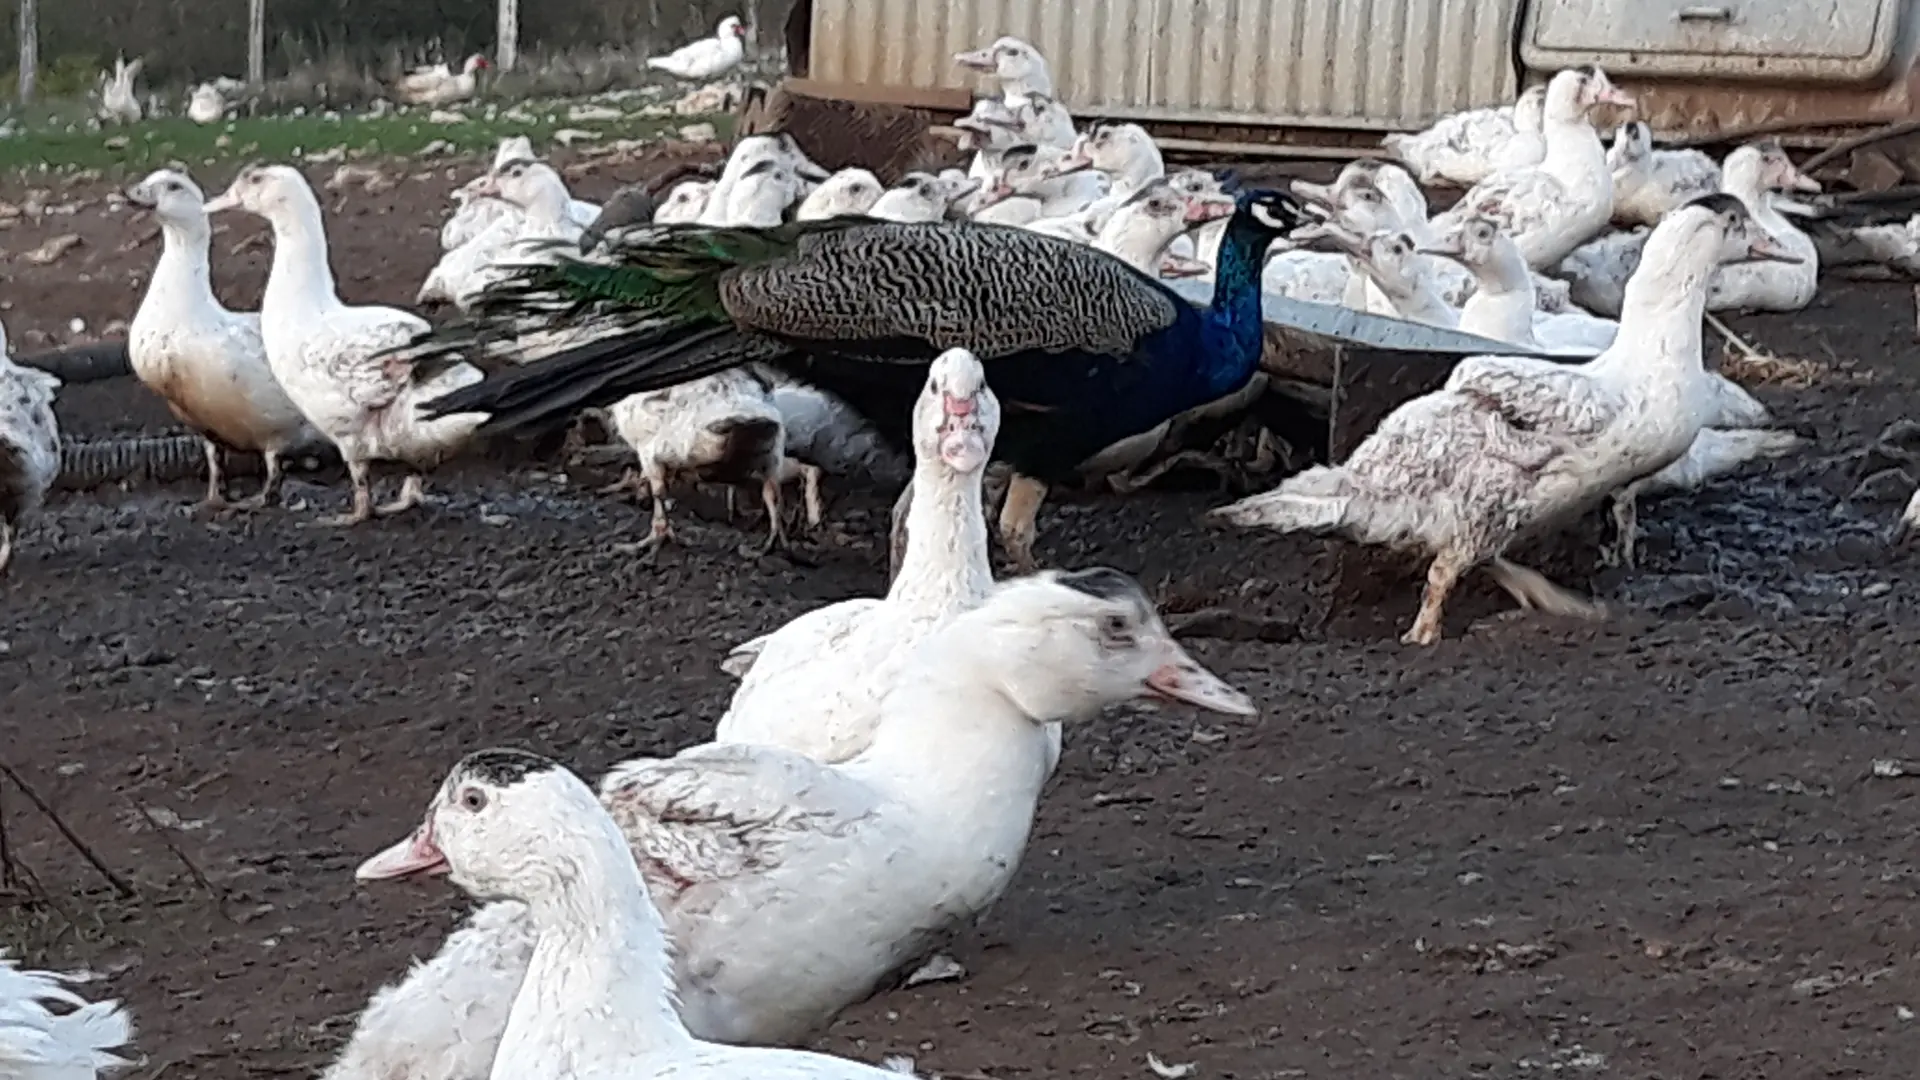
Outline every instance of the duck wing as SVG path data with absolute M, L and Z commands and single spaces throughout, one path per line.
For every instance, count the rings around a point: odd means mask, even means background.
M 627 837 L 644 874 L 664 909 L 678 893 L 698 884 L 765 873 L 783 864 L 787 848 L 808 836 L 848 836 L 873 817 L 883 801 L 872 788 L 801 755 L 772 747 L 718 743 L 695 746 L 670 759 L 638 759 L 615 767 L 601 783 L 601 801 Z

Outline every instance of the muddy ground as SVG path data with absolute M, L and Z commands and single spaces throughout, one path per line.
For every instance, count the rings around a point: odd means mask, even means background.
M 1042 558 L 1062 565 L 1110 564 L 1138 575 L 1176 609 L 1227 608 L 1278 642 L 1192 637 L 1195 653 L 1259 699 L 1257 722 L 1134 711 L 1074 730 L 1017 884 L 981 927 L 956 945 L 969 977 L 891 993 L 850 1010 L 816 1045 L 869 1060 L 900 1051 L 943 1076 L 1149 1076 L 1148 1055 L 1200 1078 L 1899 1077 L 1911 1075 L 1920 1005 L 1920 789 L 1913 659 L 1920 644 L 1920 557 L 1882 540 L 1909 488 L 1893 477 L 1848 503 L 1858 479 L 1898 458 L 1863 454 L 1887 424 L 1915 412 L 1913 301 L 1904 288 L 1835 286 L 1801 316 L 1736 321 L 1741 333 L 1788 361 L 1733 368 L 1770 405 L 1819 436 L 1808 453 L 1644 510 L 1647 568 L 1601 581 L 1616 617 L 1600 626 L 1529 619 L 1457 620 L 1433 650 L 1316 630 L 1309 614 L 1327 545 L 1219 532 L 1197 522 L 1209 493 L 1057 499 L 1042 516 Z M 748 535 L 710 502 L 690 502 L 685 548 L 645 563 L 620 548 L 646 531 L 641 511 L 590 492 L 588 475 L 507 475 L 476 465 L 439 480 L 440 506 L 349 533 L 301 527 L 345 500 L 340 486 L 297 479 L 288 511 L 209 523 L 185 513 L 197 485 L 65 496 L 25 542 L 0 616 L 0 754 L 131 894 L 121 897 L 13 786 L 1 784 L 9 855 L 21 870 L 0 899 L 0 940 L 40 964 L 89 964 L 138 1013 L 142 1079 L 315 1074 L 371 991 L 431 949 L 465 905 L 447 887 L 356 888 L 356 861 L 409 830 L 447 767 L 468 750 L 504 742 L 554 754 L 590 776 L 629 755 L 666 753 L 706 737 L 732 688 L 716 666 L 726 647 L 821 602 L 883 589 L 882 509 L 890 493 L 835 491 L 832 530 L 791 559 L 741 557 Z M 74 316 L 94 331 L 131 314 L 152 247 L 124 250 L 129 226 L 100 214 L 98 184 L 59 193 L 82 209 L 6 229 L 5 318 L 21 348 L 66 342 Z M 335 196 L 335 263 L 348 299 L 406 301 L 430 264 L 449 178 L 439 169 L 384 193 Z M 71 388 L 62 414 L 78 436 L 161 425 L 166 414 L 125 381 Z M 216 239 L 222 295 L 253 304 L 268 255 L 239 224 Z M 585 197 L 658 166 L 644 161 L 576 178 Z M 44 268 L 19 257 L 63 231 L 84 242 Z

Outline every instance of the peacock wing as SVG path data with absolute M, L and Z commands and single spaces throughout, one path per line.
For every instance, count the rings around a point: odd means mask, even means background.
M 874 224 L 801 235 L 787 257 L 733 269 L 720 281 L 720 299 L 737 325 L 798 343 L 828 343 L 845 355 L 887 356 L 900 352 L 891 343 L 920 342 L 926 358 L 948 348 L 966 347 L 984 360 L 1026 352 L 1088 352 L 1125 356 L 1145 337 L 1173 325 L 1184 301 L 1123 262 L 1087 246 L 1008 226 Z

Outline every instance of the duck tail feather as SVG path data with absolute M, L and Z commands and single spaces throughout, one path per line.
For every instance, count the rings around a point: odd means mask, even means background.
M 1285 532 L 1331 532 L 1347 524 L 1354 497 L 1344 472 L 1338 468 L 1316 466 L 1289 478 L 1274 490 L 1243 499 L 1210 512 L 1209 518 L 1244 527 L 1263 527 Z

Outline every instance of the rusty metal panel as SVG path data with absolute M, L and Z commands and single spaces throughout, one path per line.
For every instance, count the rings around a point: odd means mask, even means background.
M 1078 0 L 1072 4 L 1034 0 L 813 0 L 810 77 L 822 82 L 930 89 L 972 86 L 972 78 L 952 65 L 951 56 L 1009 34 L 1030 41 L 1048 58 L 1062 101 L 1075 112 L 1154 121 L 1383 129 L 1420 127 L 1451 111 L 1511 101 L 1519 90 L 1512 52 L 1522 0 Z
M 1622 74 L 1684 78 L 1729 78 L 1787 82 L 1830 82 L 1863 83 L 1888 80 L 1901 65 L 1908 3 L 1904 0 L 1540 0 L 1530 6 L 1522 40 L 1521 58 L 1531 68 L 1552 69 L 1591 63 Z

